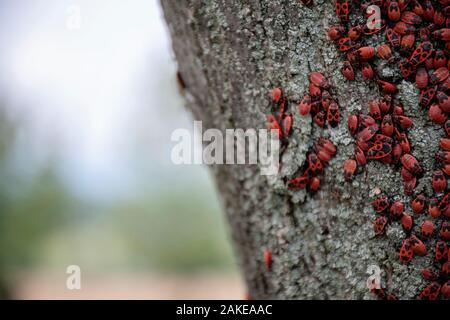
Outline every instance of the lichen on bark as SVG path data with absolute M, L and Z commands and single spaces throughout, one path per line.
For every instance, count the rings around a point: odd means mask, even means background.
M 290 109 L 294 117 L 293 133 L 283 154 L 280 174 L 274 178 L 261 175 L 256 165 L 220 165 L 211 167 L 227 216 L 237 255 L 250 295 L 255 298 L 298 299 L 373 299 L 366 285 L 368 266 L 375 265 L 382 269 L 382 283 L 402 298 L 414 298 L 422 285 L 419 270 L 429 263 L 429 257 L 418 257 L 409 265 L 401 265 L 396 251 L 405 235 L 399 223 L 387 226 L 386 235 L 375 237 L 371 223 L 375 215 L 370 202 L 381 190 L 409 204 L 410 199 L 404 195 L 399 169 L 376 162 L 369 162 L 364 173 L 357 176 L 352 183 L 344 183 L 342 162 L 353 155 L 354 139 L 347 133 L 346 118 L 350 112 L 366 111 L 367 102 L 380 96 L 376 83 L 364 81 L 359 74 L 355 82 L 346 82 L 340 72 L 341 57 L 326 36 L 325 28 L 336 22 L 331 1 L 316 0 L 310 9 L 297 0 L 245 1 L 207 0 L 161 0 L 164 13 L 173 42 L 174 53 L 186 86 L 185 92 L 187 108 L 192 111 L 194 118 L 203 121 L 204 128 L 257 128 L 264 128 L 270 109 L 268 93 L 275 86 L 281 86 L 291 102 Z M 312 71 L 322 71 L 333 84 L 332 92 L 341 106 L 342 120 L 338 128 L 320 128 L 310 123 L 312 118 L 300 116 L 296 104 L 308 90 L 308 74 Z M 409 134 L 414 153 L 429 173 L 433 165 L 433 157 L 442 130 L 432 125 L 418 105 L 418 92 L 411 84 L 404 82 L 400 85 L 399 97 L 405 106 L 405 113 L 414 119 L 414 125 Z M 337 146 L 338 154 L 327 166 L 319 192 L 312 195 L 303 190 L 291 191 L 286 188 L 284 180 L 292 176 L 303 164 L 307 151 L 319 136 L 329 137 Z M 262 260 L 264 247 L 273 251 L 272 269 L 267 271 Z M 429 188 L 430 175 L 420 179 L 418 190 Z M 384 65 L 376 65 L 383 72 L 397 72 Z M 424 218 L 419 217 L 416 226 Z

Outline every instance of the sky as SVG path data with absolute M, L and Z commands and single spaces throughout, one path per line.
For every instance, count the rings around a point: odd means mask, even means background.
M 177 95 L 175 79 L 176 67 L 170 46 L 170 42 L 158 0 L 135 0 L 131 2 L 119 0 L 77 0 L 65 1 L 43 0 L 13 0 L 0 3 L 0 36 L 3 44 L 0 53 L 0 99 L 6 103 L 10 117 L 21 120 L 12 164 L 31 177 L 35 169 L 48 162 L 50 156 L 57 165 L 58 171 L 70 188 L 82 196 L 93 197 L 111 197 L 133 192 L 141 186 L 143 173 L 152 177 L 146 183 L 156 188 L 168 175 L 183 172 L 186 177 L 199 175 L 207 180 L 204 168 L 174 168 L 170 162 L 170 132 L 179 127 L 192 128 L 190 117 L 183 109 L 182 99 Z

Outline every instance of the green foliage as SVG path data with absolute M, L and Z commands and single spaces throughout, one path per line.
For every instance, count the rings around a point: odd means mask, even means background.
M 24 187 L 20 189 L 20 194 L 16 196 L 3 197 L 1 204 L 0 225 L 0 255 L 2 264 L 5 269 L 29 267 L 39 261 L 41 246 L 45 238 L 53 231 L 68 221 L 70 211 L 73 203 L 69 193 L 64 189 L 51 169 L 47 169 L 42 172 L 32 181 L 30 186 Z
M 140 202 L 125 204 L 115 209 L 112 218 L 118 232 L 129 235 L 127 240 L 130 248 L 136 255 L 136 260 L 140 265 L 164 271 L 191 271 L 206 268 L 229 268 L 233 265 L 231 250 L 226 238 L 221 213 L 217 206 L 212 192 L 204 192 L 206 188 L 190 188 L 189 193 L 182 190 L 173 189 L 158 195 L 154 194 L 150 199 Z

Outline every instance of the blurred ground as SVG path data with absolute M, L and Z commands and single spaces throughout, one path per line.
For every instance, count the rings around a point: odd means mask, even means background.
M 58 278 L 49 276 L 52 272 L 30 273 L 22 274 L 14 293 L 15 298 L 21 299 L 145 299 L 244 299 L 245 293 L 241 279 L 235 274 L 211 272 L 188 276 L 177 274 L 136 274 L 132 275 L 122 274 L 99 276 L 83 277 L 82 290 L 66 290 L 64 277 Z

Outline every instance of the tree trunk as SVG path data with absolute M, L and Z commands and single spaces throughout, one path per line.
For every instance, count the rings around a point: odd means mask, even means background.
M 346 120 L 349 112 L 366 111 L 367 101 L 381 97 L 375 82 L 364 81 L 358 76 L 355 82 L 346 82 L 340 72 L 342 58 L 326 35 L 327 25 L 337 24 L 332 1 L 316 0 L 311 8 L 305 7 L 297 0 L 253 0 L 239 1 L 217 0 L 161 0 L 163 10 L 172 38 L 174 51 L 184 83 L 187 106 L 197 120 L 203 121 L 203 128 L 217 128 L 223 131 L 227 128 L 266 128 L 266 115 L 271 112 L 268 94 L 274 86 L 282 87 L 291 104 L 289 108 L 294 117 L 293 132 L 286 150 L 282 153 L 280 174 L 274 177 L 261 175 L 257 165 L 217 165 L 211 167 L 225 208 L 241 269 L 245 278 L 250 296 L 256 299 L 374 299 L 367 287 L 368 267 L 380 266 L 382 285 L 403 299 L 414 298 L 425 283 L 420 276 L 420 268 L 430 263 L 432 257 L 422 257 L 405 266 L 398 260 L 398 248 L 405 235 L 399 223 L 392 224 L 387 227 L 386 235 L 375 237 L 372 224 L 375 217 L 371 202 L 380 190 L 407 203 L 411 200 L 404 195 L 400 169 L 373 161 L 350 183 L 344 183 L 342 163 L 353 155 L 354 141 L 347 129 Z M 299 116 L 296 104 L 308 90 L 308 74 L 312 71 L 322 71 L 333 84 L 333 95 L 340 103 L 342 120 L 337 128 L 320 128 L 313 124 L 309 116 Z M 418 92 L 411 83 L 401 82 L 399 97 L 405 107 L 405 113 L 414 120 L 414 128 L 408 132 L 413 152 L 427 172 L 432 172 L 433 158 L 442 130 L 430 125 L 422 111 L 418 107 Z M 320 136 L 328 137 L 337 145 L 338 153 L 326 168 L 319 191 L 311 195 L 306 190 L 294 191 L 288 190 L 285 182 L 287 178 L 292 178 L 305 161 L 306 153 Z M 264 264 L 263 252 L 267 248 L 273 252 L 273 263 L 269 271 Z M 415 190 L 428 190 L 431 178 L 426 174 Z M 397 72 L 381 62 L 376 66 L 379 72 L 386 74 Z

